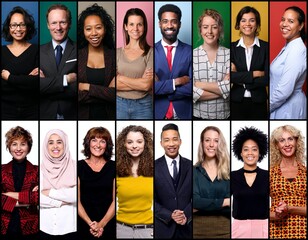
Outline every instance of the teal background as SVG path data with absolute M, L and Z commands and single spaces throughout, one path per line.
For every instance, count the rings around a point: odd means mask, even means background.
M 40 29 L 39 33 L 40 37 L 40 44 L 44 44 L 50 41 L 51 41 L 51 37 L 48 27 L 47 29 L 47 25 L 46 14 L 48 9 L 51 5 L 60 3 L 68 7 L 68 8 L 71 12 L 72 18 L 71 28 L 70 28 L 68 36 L 74 41 L 76 41 L 77 37 L 77 6 L 76 1 L 70 2 L 45 2 L 41 1 L 40 4 Z
M 195 48 L 199 46 L 203 43 L 203 40 L 199 33 L 198 24 L 197 26 L 198 20 L 198 19 L 202 14 L 202 12 L 206 9 L 213 9 L 219 12 L 221 15 L 223 19 L 224 27 L 224 38 L 222 42 L 220 44 L 225 47 L 230 48 L 230 2 L 193 2 L 193 25 L 192 23 L 193 29 L 193 48 Z

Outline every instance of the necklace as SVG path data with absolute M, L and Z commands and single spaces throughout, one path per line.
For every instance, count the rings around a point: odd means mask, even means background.
M 253 173 L 257 172 L 258 166 L 256 169 L 252 170 L 247 170 L 243 168 L 245 174 L 246 173 Z

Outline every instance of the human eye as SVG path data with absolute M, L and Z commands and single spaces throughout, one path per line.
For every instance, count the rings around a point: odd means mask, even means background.
M 168 20 L 167 19 L 163 19 L 162 21 L 161 19 L 162 24 L 167 24 L 168 22 Z
M 17 28 L 17 24 L 15 23 L 11 24 L 10 23 L 11 28 Z

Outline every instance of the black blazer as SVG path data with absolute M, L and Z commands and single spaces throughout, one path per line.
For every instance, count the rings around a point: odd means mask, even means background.
M 51 42 L 45 44 L 40 47 L 40 68 L 43 72 L 46 78 L 40 78 L 40 119 L 56 119 L 57 111 L 59 106 L 63 114 L 65 119 L 70 119 L 72 120 L 77 119 L 77 81 L 69 84 L 65 88 L 63 85 L 63 75 L 71 73 L 77 73 L 77 51 L 76 44 L 72 40 L 68 39 L 59 67 L 56 66 L 55 53 Z
M 251 62 L 250 71 L 247 70 L 245 51 L 244 47 L 236 47 L 239 41 L 233 42 L 231 44 L 231 62 L 235 64 L 237 72 L 231 72 L 231 81 L 232 85 L 231 92 L 231 101 L 236 102 L 242 102 L 244 96 L 245 89 L 243 85 L 244 83 L 246 87 L 251 93 L 251 98 L 253 102 L 258 103 L 262 103 L 267 101 L 267 96 L 266 87 L 268 84 L 268 70 L 269 60 L 268 43 L 264 41 L 259 39 L 260 47 L 255 45 L 253 48 L 253 54 Z M 266 72 L 264 77 L 253 78 L 253 71 L 256 70 L 262 71 Z
M 173 181 L 168 169 L 165 157 L 163 156 L 155 161 L 155 176 L 154 193 L 155 205 L 154 209 L 155 213 L 154 230 L 154 237 L 157 238 L 171 239 L 174 235 L 175 231 L 178 231 L 177 236 L 183 238 L 192 239 L 192 228 L 191 224 L 192 216 L 192 161 L 189 160 L 180 156 L 180 168 L 179 170 L 180 174 L 177 188 L 175 189 L 173 185 Z M 184 226 L 176 224 L 170 216 L 175 209 L 183 210 L 187 218 L 187 222 Z

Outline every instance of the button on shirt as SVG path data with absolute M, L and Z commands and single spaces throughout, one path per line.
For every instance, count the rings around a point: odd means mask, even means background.
M 246 46 L 244 43 L 242 36 L 237 45 L 237 47 L 243 47 L 245 50 L 245 54 L 246 60 L 247 70 L 250 71 L 251 61 L 253 55 L 253 51 L 254 45 L 260 47 L 259 39 L 256 36 L 253 43 L 251 46 L 247 47 Z M 251 95 L 250 91 L 246 89 L 244 95 L 244 97 L 251 97 Z M 246 88 L 244 83 L 244 88 Z
M 177 171 L 179 175 L 179 164 L 180 158 L 179 154 L 176 158 L 173 159 L 169 157 L 166 154 L 165 157 L 167 164 L 169 172 L 171 177 L 173 177 L 173 165 L 172 161 L 175 160 L 176 160 L 176 166 L 178 171 Z

